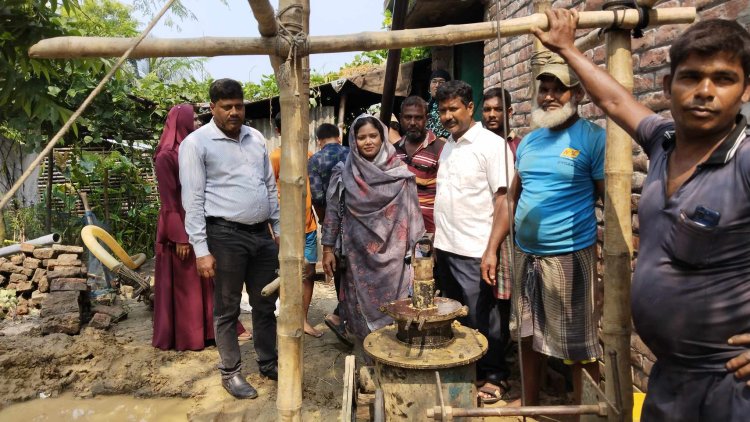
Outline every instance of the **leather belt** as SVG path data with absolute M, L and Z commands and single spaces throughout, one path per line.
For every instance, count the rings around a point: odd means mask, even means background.
M 254 233 L 264 231 L 268 231 L 268 222 L 264 221 L 259 223 L 251 224 L 245 224 L 229 221 L 225 219 L 220 217 L 215 217 L 209 216 L 205 218 L 207 224 L 211 224 L 234 228 L 236 230 Z

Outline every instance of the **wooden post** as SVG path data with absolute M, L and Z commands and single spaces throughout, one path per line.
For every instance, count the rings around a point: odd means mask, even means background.
M 343 139 L 344 122 L 345 118 L 346 100 L 346 92 L 340 95 L 340 100 L 338 114 L 338 121 L 337 125 L 340 130 L 340 135 Z
M 606 394 L 612 403 L 622 403 L 622 415 L 618 416 L 609 413 L 608 421 L 632 421 L 632 408 L 633 402 L 630 354 L 631 321 L 630 300 L 632 245 L 631 206 L 632 152 L 631 139 L 626 132 L 614 123 L 611 119 L 607 119 L 606 129 L 607 134 L 605 161 L 604 242 L 603 256 L 604 260 L 604 301 L 602 321 L 602 333 L 605 349 L 605 366 Z M 626 30 L 610 30 L 606 36 L 607 70 L 620 84 L 631 92 L 633 87 L 633 74 L 630 32 Z M 612 352 L 616 353 L 617 368 L 619 373 L 619 378 L 613 375 L 614 366 L 611 360 Z M 619 387 L 614 385 L 615 379 L 619 379 Z M 619 390 L 620 398 L 616 394 Z
M 531 92 L 529 92 L 532 103 L 535 103 L 538 91 L 539 83 L 536 79 L 543 65 L 546 64 L 552 54 L 536 37 L 533 37 L 534 42 L 533 47 L 533 54 L 530 62 L 532 78 L 532 83 L 529 88 L 530 88 Z M 534 0 L 533 5 L 534 13 L 539 13 L 544 14 L 545 10 L 551 8 L 551 0 Z
M 4 247 L 6 238 L 6 233 L 4 217 L 4 213 L 2 209 L 0 209 L 0 247 Z
M 54 148 L 49 151 L 47 158 L 47 172 L 46 197 L 46 202 L 45 207 L 46 211 L 45 220 L 45 232 L 50 234 L 52 225 L 51 221 L 52 219 L 52 190 L 54 167 L 53 161 L 55 156 L 53 154 Z
M 249 4 L 258 23 L 259 34 L 264 37 L 272 37 L 276 35 L 278 30 L 273 8 L 268 0 L 248 0 Z
M 104 220 L 107 225 L 110 221 L 109 198 L 109 174 L 108 169 L 105 168 L 103 174 L 103 190 L 104 212 Z
M 306 54 L 299 45 L 299 50 L 292 49 L 292 57 L 270 56 L 279 87 L 282 122 L 281 141 L 282 149 L 280 179 L 280 191 L 282 199 L 281 212 L 280 272 L 281 284 L 280 290 L 281 304 L 277 327 L 279 358 L 279 378 L 276 404 L 280 421 L 301 421 L 303 365 L 303 328 L 304 314 L 302 298 L 302 283 L 304 256 L 305 201 L 307 174 L 307 154 L 309 135 L 309 66 Z M 280 24 L 293 35 L 306 35 L 309 27 L 309 0 L 280 0 L 279 9 L 282 13 L 279 18 Z
M 551 0 L 533 0 L 533 9 L 534 13 L 539 13 L 543 14 L 545 11 L 551 7 Z M 535 54 L 539 54 L 546 51 L 550 51 L 535 37 L 533 37 L 533 50 Z M 532 61 L 532 75 L 534 79 L 537 76 L 541 67 L 542 66 Z
M 393 112 L 393 108 L 396 86 L 398 81 L 401 55 L 401 49 L 389 49 L 387 58 L 383 89 L 381 99 L 380 119 L 386 126 L 390 125 L 391 116 Z M 408 0 L 394 0 L 391 30 L 402 30 L 404 27 L 404 23 L 408 5 Z

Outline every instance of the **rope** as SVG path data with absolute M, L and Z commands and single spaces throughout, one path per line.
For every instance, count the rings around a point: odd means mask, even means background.
M 278 29 L 278 37 L 284 40 L 289 46 L 289 51 L 285 63 L 291 63 L 291 71 L 293 72 L 295 80 L 294 89 L 294 95 L 298 98 L 300 94 L 298 89 L 299 83 L 298 76 L 296 71 L 298 66 L 297 62 L 300 49 L 307 51 L 307 36 L 303 30 L 303 26 L 292 22 L 282 23 L 281 18 L 284 14 L 293 9 L 303 9 L 302 5 L 298 4 L 292 4 L 278 11 L 276 18 Z
M 97 95 L 101 92 L 106 84 L 132 53 L 135 49 L 155 26 L 176 0 L 168 0 L 164 6 L 145 29 L 125 52 L 78 108 L 68 119 L 63 126 L 53 137 L 7 193 L 3 197 L 0 201 L 0 210 L 4 208 L 17 191 L 30 176 L 53 149 L 56 144 L 69 130 L 72 125 L 86 109 Z
M 639 21 L 635 28 L 632 31 L 632 38 L 643 38 L 643 30 L 650 24 L 650 13 L 651 7 L 638 5 L 637 0 L 610 0 L 602 7 L 606 10 L 611 10 L 614 16 L 612 24 L 609 28 L 600 28 L 600 34 L 604 33 L 610 30 L 622 29 L 622 22 L 624 19 L 624 14 L 623 12 L 622 17 L 618 22 L 618 11 L 629 9 L 637 10 L 639 17 Z
M 638 11 L 639 15 L 639 22 L 633 30 L 632 34 L 633 38 L 643 38 L 643 30 L 649 25 L 650 17 L 649 12 L 651 8 L 647 6 L 639 6 L 635 0 L 633 0 L 633 7 Z

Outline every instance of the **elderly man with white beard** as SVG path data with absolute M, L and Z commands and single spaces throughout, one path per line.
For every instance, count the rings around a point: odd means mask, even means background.
M 580 404 L 581 390 L 581 369 L 586 368 L 595 380 L 599 375 L 597 360 L 603 354 L 596 335 L 600 312 L 595 299 L 596 287 L 596 251 L 597 225 L 595 215 L 596 197 L 603 197 L 605 133 L 599 126 L 579 117 L 577 107 L 585 94 L 576 76 L 565 64 L 545 64 L 537 78 L 540 85 L 531 119 L 535 129 L 523 139 L 517 150 L 516 171 L 509 193 L 514 211 L 515 233 L 515 277 L 512 295 L 515 312 L 519 313 L 523 363 L 525 405 L 538 404 L 542 360 L 544 356 L 555 356 L 573 367 L 575 401 Z M 509 219 L 495 219 L 484 257 L 493 256 L 509 231 Z M 489 273 L 483 271 L 484 281 L 493 283 Z

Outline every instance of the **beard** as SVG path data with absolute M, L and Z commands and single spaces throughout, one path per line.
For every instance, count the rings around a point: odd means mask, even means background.
M 572 97 L 569 102 L 565 104 L 559 110 L 545 111 L 537 105 L 534 106 L 530 116 L 532 129 L 541 128 L 554 128 L 561 125 L 577 113 L 577 103 Z
M 417 129 L 411 130 L 407 129 L 404 134 L 404 135 L 407 139 L 411 141 L 415 141 L 420 140 L 424 138 L 426 134 L 426 129 L 425 131 L 421 131 Z

